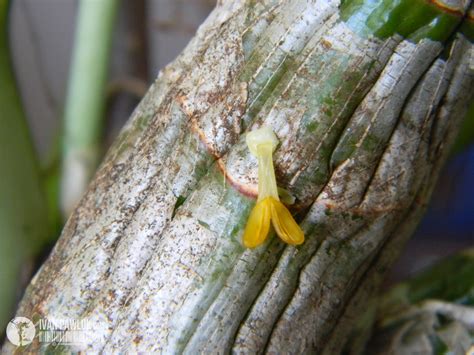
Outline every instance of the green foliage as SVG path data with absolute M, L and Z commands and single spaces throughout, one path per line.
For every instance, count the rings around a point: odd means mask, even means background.
M 10 317 L 20 286 L 22 268 L 27 267 L 31 257 L 42 246 L 49 234 L 50 228 L 47 212 L 46 202 L 41 185 L 39 169 L 18 92 L 16 87 L 10 60 L 7 31 L 8 23 L 7 19 L 9 0 L 0 0 L 0 161 L 2 169 L 0 183 L 0 328 L 4 328 Z
M 397 33 L 416 42 L 424 38 L 428 38 L 439 41 L 446 41 L 451 33 L 453 32 L 462 19 L 460 14 L 453 14 L 438 6 L 430 2 L 422 0 L 400 0 L 396 1 L 390 0 L 377 1 L 365 0 L 345 0 L 341 6 L 341 16 L 348 24 L 352 28 L 361 35 L 368 36 L 372 34 L 380 38 L 387 38 Z
M 474 143 L 474 102 L 472 102 L 468 111 L 464 119 L 462 124 L 457 138 L 452 149 L 452 154 L 456 154 L 461 152 L 469 146 L 469 145 Z
M 473 317 L 472 308 L 474 297 L 474 249 L 469 249 L 463 252 L 445 259 L 411 279 L 396 286 L 383 296 L 379 309 L 377 327 L 373 338 L 371 351 L 376 354 L 389 353 L 399 354 L 412 353 L 431 353 L 435 354 L 462 353 L 466 352 L 474 338 L 474 333 L 471 326 Z
M 472 295 L 474 291 L 474 249 L 462 254 L 456 255 L 443 261 L 426 271 L 415 277 L 408 282 L 408 287 L 407 294 L 410 302 L 415 303 L 425 299 L 433 298 L 456 303 L 463 300 L 467 301 L 466 296 Z
M 61 204 L 65 217 L 67 217 L 82 195 L 100 160 L 102 153 L 101 149 L 102 131 L 105 117 L 106 87 L 113 30 L 119 1 L 115 0 L 81 0 L 79 4 L 78 15 L 72 62 L 70 72 L 67 97 L 65 105 L 63 142 L 62 143 Z

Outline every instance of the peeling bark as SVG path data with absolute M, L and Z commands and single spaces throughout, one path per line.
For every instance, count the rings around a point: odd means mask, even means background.
M 17 314 L 32 317 L 86 319 L 96 325 L 93 335 L 79 350 L 111 352 L 216 353 L 273 353 L 340 352 L 343 348 L 362 349 L 374 316 L 369 312 L 362 322 L 355 322 L 369 309 L 384 275 L 420 218 L 474 88 L 473 45 L 458 29 L 468 5 L 465 1 L 435 2 L 437 21 L 420 21 L 418 27 L 390 31 L 386 23 L 367 20 L 364 6 L 353 11 L 350 1 L 249 1 L 221 1 L 182 54 L 161 73 L 113 146 L 79 205 L 71 216 L 53 252 L 29 286 Z M 272 126 L 280 141 L 275 156 L 278 184 L 296 196 L 294 211 L 307 238 L 299 248 L 285 245 L 276 237 L 254 251 L 243 249 L 240 239 L 257 191 L 257 164 L 246 148 L 244 133 L 262 125 Z M 358 341 L 351 341 L 352 327 L 362 330 Z M 446 21 L 456 21 L 456 27 L 443 27 Z M 33 343 L 32 350 L 43 345 Z

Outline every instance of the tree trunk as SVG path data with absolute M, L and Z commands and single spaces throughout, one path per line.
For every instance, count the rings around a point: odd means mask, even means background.
M 472 32 L 472 16 L 466 17 L 466 0 L 343 1 L 332 0 L 244 1 L 221 1 L 183 53 L 160 74 L 110 151 L 87 192 L 69 220 L 51 256 L 31 282 L 17 314 L 33 318 L 87 319 L 95 328 L 78 348 L 107 353 L 121 351 L 177 353 L 217 352 L 330 353 L 362 350 L 374 317 L 374 299 L 384 275 L 419 220 L 474 89 L 473 48 L 466 35 Z M 288 246 L 272 236 L 260 249 L 243 249 L 240 239 L 257 192 L 257 164 L 245 145 L 244 133 L 262 125 L 271 126 L 281 142 L 274 156 L 278 183 L 297 197 L 292 209 L 307 238 L 301 247 Z M 34 342 L 31 349 L 46 345 Z

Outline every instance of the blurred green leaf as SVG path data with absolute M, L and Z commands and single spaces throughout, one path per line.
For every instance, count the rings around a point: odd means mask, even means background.
M 456 154 L 461 152 L 469 146 L 469 145 L 474 143 L 474 102 L 472 102 L 466 115 L 463 121 L 457 138 L 453 146 L 452 150 L 452 154 Z
M 47 211 L 46 201 L 44 196 L 40 179 L 39 169 L 19 95 L 16 86 L 9 54 L 8 31 L 8 18 L 9 0 L 0 0 L 0 164 L 1 168 L 0 181 L 0 329 L 5 327 L 13 311 L 14 304 L 19 294 L 22 270 L 28 269 L 32 256 L 44 243 L 49 234 L 50 226 Z
M 447 258 L 407 281 L 399 284 L 393 288 L 382 297 L 377 314 L 377 325 L 371 342 L 371 353 L 378 354 L 404 354 L 408 353 L 457 354 L 465 353 L 474 339 L 474 310 L 472 306 L 474 298 L 474 249 L 469 249 Z

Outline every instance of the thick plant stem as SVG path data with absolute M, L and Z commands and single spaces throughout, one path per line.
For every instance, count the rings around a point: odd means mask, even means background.
M 100 145 L 103 121 L 104 122 L 105 90 L 113 29 L 119 0 L 80 0 L 79 9 L 72 63 L 70 73 L 67 97 L 64 116 L 63 152 L 61 186 L 61 209 L 66 217 L 82 195 L 98 163 L 101 152 Z
M 458 29 L 466 11 L 466 1 L 416 0 L 375 2 L 370 0 L 265 0 L 259 1 L 221 0 L 183 53 L 161 73 L 110 151 L 81 202 L 71 216 L 53 253 L 29 288 L 17 313 L 62 318 L 86 318 L 96 329 L 81 347 L 84 352 L 203 353 L 339 353 L 352 348 L 341 340 L 364 310 L 353 301 L 377 293 L 382 278 L 418 221 L 474 89 L 474 71 L 470 63 L 474 47 Z M 287 190 L 297 199 L 291 207 L 305 236 L 304 244 L 290 247 L 271 235 L 256 249 L 245 249 L 241 240 L 258 191 L 258 167 L 245 142 L 246 133 L 264 125 L 270 127 L 280 142 L 273 155 L 277 186 Z M 33 343 L 31 350 L 47 350 L 44 344 Z M 370 329 L 373 318 L 368 316 L 365 329 Z
M 24 113 L 22 109 L 20 97 L 16 85 L 11 64 L 8 41 L 8 0 L 0 0 L 0 170 L 0 303 L 0 332 L 4 329 L 9 318 L 13 313 L 14 304 L 20 288 L 22 270 L 28 269 L 29 259 L 38 248 L 44 243 L 49 231 L 49 224 L 45 199 L 41 186 L 39 169 Z

